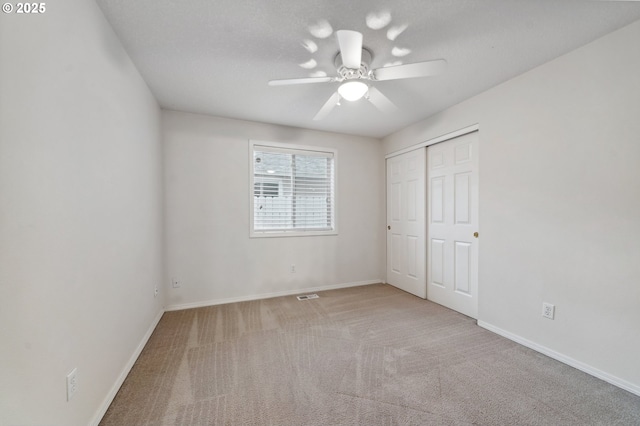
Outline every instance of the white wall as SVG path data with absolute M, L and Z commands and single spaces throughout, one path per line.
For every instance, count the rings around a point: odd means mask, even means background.
M 640 242 L 640 73 L 640 21 L 477 96 L 433 117 L 385 138 L 384 145 L 386 154 L 478 122 L 480 127 L 480 224 L 479 319 L 483 325 L 521 340 L 598 374 L 640 394 Z M 541 317 L 542 301 L 556 304 L 556 319 L 552 321 Z
M 94 1 L 69 0 L 47 3 L 48 10 L 42 15 L 0 14 L 0 425 L 87 425 L 100 415 L 106 399 L 140 343 L 162 309 L 162 295 L 154 299 L 153 286 L 162 282 L 162 162 L 159 108 Z M 66 374 L 74 368 L 78 369 L 78 392 L 70 402 L 66 401 Z
M 169 307 L 192 306 L 238 298 L 258 297 L 281 292 L 302 291 L 309 288 L 363 282 L 378 282 L 384 278 L 384 164 L 380 140 L 170 111 L 163 111 L 166 195 L 166 275 L 182 280 L 182 288 L 167 288 Z M 338 236 L 287 237 L 283 238 L 249 238 L 249 139 L 330 147 L 338 149 Z M 296 264 L 296 273 L 290 273 L 290 264 Z

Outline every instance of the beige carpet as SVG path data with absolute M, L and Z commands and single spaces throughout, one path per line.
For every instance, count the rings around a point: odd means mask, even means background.
M 299 301 L 293 296 L 173 312 L 165 314 L 102 421 L 105 425 L 417 425 L 640 425 L 640 398 L 478 327 L 470 318 L 385 285 L 374 285 L 318 293 L 319 299 Z

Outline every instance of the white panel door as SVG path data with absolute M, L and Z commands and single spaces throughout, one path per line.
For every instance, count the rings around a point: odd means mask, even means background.
M 478 270 L 478 131 L 430 146 L 427 150 L 428 213 L 427 262 L 427 291 L 428 299 L 460 312 L 473 318 L 477 318 Z
M 388 222 L 387 239 L 387 283 L 420 297 L 426 299 L 426 258 L 425 254 L 426 238 L 426 199 L 425 190 L 426 168 L 426 149 L 422 148 L 387 159 L 387 218 Z

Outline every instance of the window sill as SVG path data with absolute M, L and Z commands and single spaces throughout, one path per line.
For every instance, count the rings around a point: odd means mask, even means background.
M 250 238 L 270 238 L 293 237 L 300 237 L 323 236 L 337 236 L 338 234 L 337 230 L 319 231 L 256 231 L 250 230 Z

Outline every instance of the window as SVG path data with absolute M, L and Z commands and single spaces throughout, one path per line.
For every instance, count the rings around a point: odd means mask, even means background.
M 250 233 L 251 237 L 336 234 L 335 215 L 336 211 L 335 192 L 335 174 L 336 150 L 295 145 L 260 142 L 250 142 L 251 176 L 251 226 Z

